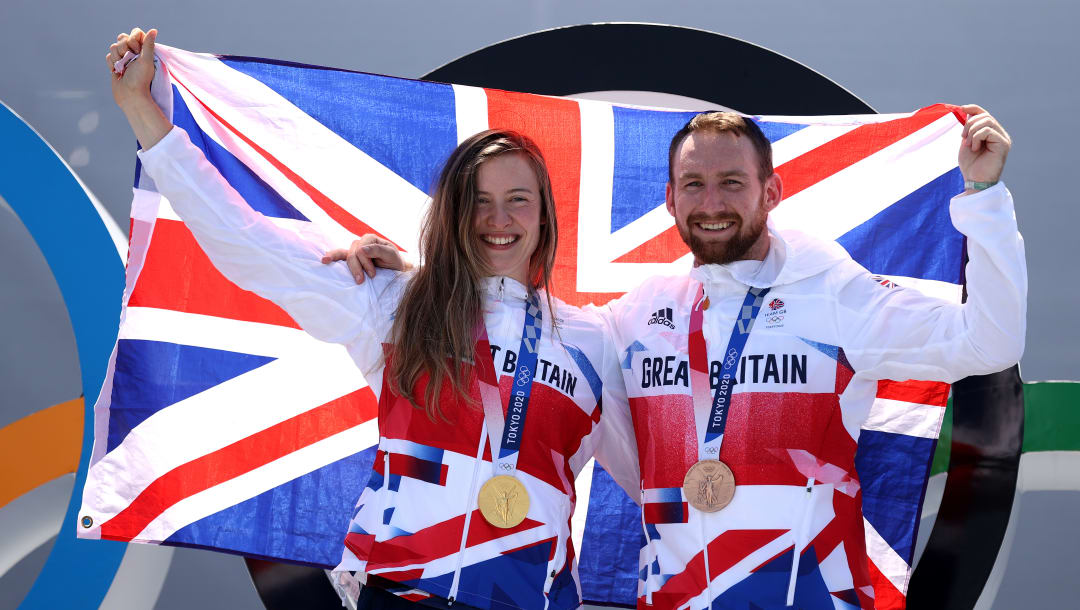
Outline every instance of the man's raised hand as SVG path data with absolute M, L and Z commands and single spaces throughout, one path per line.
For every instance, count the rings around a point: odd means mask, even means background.
M 327 252 L 322 259 L 322 263 L 327 264 L 338 261 L 345 261 L 357 284 L 362 284 L 366 277 L 374 277 L 376 267 L 406 271 L 411 269 L 412 265 L 406 262 L 397 248 L 393 243 L 372 234 L 365 234 L 359 240 L 355 240 L 348 249 L 337 249 Z
M 967 105 L 959 108 L 968 116 L 962 134 L 963 139 L 958 156 L 959 165 L 965 181 L 993 183 L 1000 179 L 1011 145 L 1011 139 L 999 122 L 983 108 L 977 105 Z

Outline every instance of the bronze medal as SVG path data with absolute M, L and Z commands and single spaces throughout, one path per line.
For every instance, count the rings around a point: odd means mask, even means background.
M 478 496 L 478 508 L 487 522 L 496 527 L 503 528 L 513 528 L 522 522 L 528 513 L 530 502 L 528 492 L 522 483 L 514 476 L 506 475 L 499 475 L 490 479 L 482 486 Z
M 720 461 L 712 459 L 704 459 L 693 465 L 687 472 L 684 478 L 683 491 L 688 503 L 699 511 L 706 512 L 716 512 L 727 506 L 731 501 L 735 492 L 735 482 L 733 473 L 727 465 Z

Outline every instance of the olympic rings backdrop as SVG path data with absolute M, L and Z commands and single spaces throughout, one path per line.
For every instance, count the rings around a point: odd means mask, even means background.
M 116 335 L 120 302 L 117 297 L 123 292 L 126 239 L 104 211 L 95 204 L 78 179 L 54 150 L 28 125 L 6 106 L 0 105 L 0 194 L 31 234 L 46 259 L 64 299 L 76 339 L 85 405 L 81 399 L 51 407 L 0 429 L 0 459 L 17 475 L 0 478 L 0 508 L 32 489 L 71 472 L 84 472 L 92 443 L 93 403 L 99 392 Z M 76 608 L 98 607 L 104 599 L 124 555 L 126 545 L 112 542 L 102 543 L 75 539 L 75 515 L 80 503 L 83 476 L 77 475 L 60 531 L 45 566 L 21 607 Z
M 0 575 L 45 540 L 26 535 L 9 518 L 20 499 L 44 492 L 57 509 L 34 516 L 36 524 L 51 522 L 50 536 L 59 532 L 51 552 L 21 608 L 95 608 L 118 595 L 117 591 L 136 579 L 135 559 L 146 547 L 106 541 L 81 541 L 73 536 L 83 481 L 76 473 L 85 471 L 92 444 L 93 404 L 100 390 L 116 336 L 126 254 L 126 237 L 94 200 L 64 161 L 32 128 L 0 102 L 0 198 L 9 205 L 32 236 L 47 261 L 63 297 L 76 339 L 83 396 L 43 409 L 0 429 L 0 524 L 7 525 L 0 551 Z M 1022 462 L 1012 520 L 1002 548 L 1003 557 L 1023 542 L 1021 499 L 1025 492 L 1070 492 L 1080 490 L 1080 384 L 1073 382 L 1026 383 L 1026 411 Z M 948 465 L 949 429 L 946 425 L 933 469 L 938 482 L 932 480 L 930 496 Z M 1004 575 L 996 568 L 986 588 L 991 600 Z M 147 607 L 134 598 L 125 595 L 120 606 Z M 156 563 L 159 580 L 168 566 Z

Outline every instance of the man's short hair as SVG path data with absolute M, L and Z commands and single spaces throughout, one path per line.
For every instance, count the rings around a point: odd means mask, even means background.
M 747 137 L 753 145 L 757 154 L 759 179 L 764 182 L 773 172 L 771 144 L 759 127 L 756 122 L 737 113 L 728 111 L 706 111 L 696 115 L 689 121 L 673 136 L 669 149 L 669 182 L 674 183 L 674 165 L 676 153 L 683 140 L 693 132 L 704 131 L 719 133 L 732 133 L 737 136 Z

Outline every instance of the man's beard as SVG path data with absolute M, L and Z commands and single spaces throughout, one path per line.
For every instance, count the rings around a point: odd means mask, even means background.
M 727 215 L 720 217 L 710 217 L 704 214 L 692 214 L 685 224 L 677 222 L 677 228 L 682 239 L 690 248 L 698 264 L 724 264 L 744 259 L 747 252 L 758 240 L 766 228 L 766 214 L 761 213 L 752 218 L 749 225 L 743 225 L 741 217 L 734 215 Z M 738 225 L 736 234 L 725 241 L 707 241 L 692 232 L 691 227 L 700 222 L 725 222 L 732 221 Z

